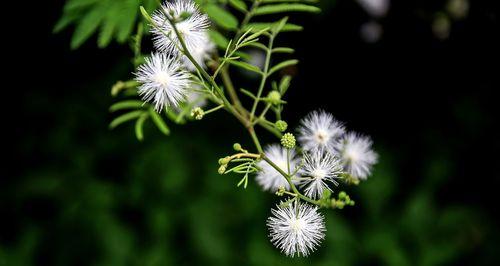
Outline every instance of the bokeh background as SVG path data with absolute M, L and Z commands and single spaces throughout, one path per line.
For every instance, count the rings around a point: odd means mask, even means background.
M 221 113 L 182 127 L 171 125 L 172 135 L 166 138 L 151 125 L 147 126 L 145 142 L 136 141 L 131 123 L 109 131 L 110 86 L 117 80 L 128 79 L 133 70 L 130 63 L 131 53 L 127 46 L 114 43 L 105 49 L 96 48 L 95 37 L 76 50 L 70 50 L 71 28 L 55 35 L 51 29 L 61 14 L 64 1 L 33 1 L 27 9 L 18 5 L 23 17 L 10 21 L 17 33 L 10 50 L 3 51 L 10 58 L 3 88 L 6 107 L 2 129 L 5 133 L 0 188 L 0 265 L 499 265 L 498 218 L 493 214 L 498 208 L 498 115 L 497 92 L 499 88 L 499 12 L 494 1 L 469 1 L 467 9 L 450 9 L 446 1 L 391 1 L 388 10 L 375 9 L 351 0 L 322 0 L 323 14 L 300 16 L 305 31 L 287 34 L 280 41 L 296 48 L 300 63 L 287 99 L 290 103 L 284 113 L 292 127 L 309 111 L 320 108 L 330 111 L 351 129 L 372 135 L 380 159 L 371 178 L 358 187 L 345 188 L 358 204 L 353 208 L 325 212 L 328 233 L 322 246 L 308 258 L 286 258 L 268 241 L 265 221 L 278 198 L 260 191 L 253 181 L 246 190 L 236 188 L 238 177 L 217 175 L 217 159 L 228 152 L 233 142 L 248 138 L 236 122 L 227 120 L 227 114 Z

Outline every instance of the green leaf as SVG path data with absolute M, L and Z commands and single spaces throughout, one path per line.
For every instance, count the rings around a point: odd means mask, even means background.
M 289 66 L 296 65 L 298 62 L 298 60 L 294 59 L 290 60 L 287 60 L 280 63 L 271 68 L 268 75 L 270 75 L 269 76 L 278 71 L 284 68 Z
M 213 4 L 207 4 L 204 9 L 205 11 L 208 15 L 216 24 L 225 29 L 236 29 L 238 26 L 238 20 L 230 13 L 217 5 Z
M 276 53 L 294 53 L 294 49 L 293 48 L 285 47 L 277 47 L 271 50 L 273 51 L 271 52 Z
M 112 129 L 113 129 L 119 125 L 130 120 L 136 119 L 144 113 L 142 110 L 136 110 L 122 115 L 116 118 L 110 123 L 109 128 Z
M 263 22 L 265 23 L 259 22 L 255 23 L 249 23 L 244 29 L 244 30 L 253 29 L 250 31 L 255 32 L 256 32 L 262 29 L 272 27 L 274 23 L 269 23 Z M 303 27 L 299 25 L 288 23 L 286 24 L 285 24 L 281 30 L 281 32 L 299 31 L 303 30 Z
M 287 12 L 308 12 L 317 13 L 321 11 L 318 7 L 302 4 L 277 4 L 275 5 L 270 5 L 262 6 L 260 7 L 255 10 L 254 15 L 266 15 Z
M 236 9 L 245 13 L 246 11 L 247 13 L 247 6 L 244 1 L 240 0 L 229 0 L 229 4 Z
M 117 17 L 119 27 L 118 28 L 116 36 L 118 42 L 122 43 L 126 41 L 133 31 L 138 13 L 139 7 L 139 1 L 135 0 L 122 0 L 121 7 L 119 10 L 119 14 Z
M 87 40 L 96 30 L 103 19 L 105 14 L 104 5 L 101 5 L 100 8 L 95 8 L 89 13 L 85 15 L 76 28 L 71 41 L 71 48 L 74 49 L 78 48 L 81 44 Z
M 137 100 L 126 100 L 124 101 L 118 102 L 109 107 L 109 111 L 112 112 L 119 111 L 117 110 L 132 109 L 136 109 L 140 108 L 145 104 L 141 101 Z
M 67 12 L 60 18 L 56 24 L 53 29 L 53 33 L 57 33 L 61 31 L 67 27 L 72 23 L 79 19 L 81 16 L 82 15 L 77 12 Z
M 102 0 L 68 0 L 64 6 L 64 12 L 69 12 L 85 8 L 87 8 L 97 3 Z
M 257 73 L 262 74 L 261 70 L 257 67 L 253 65 L 249 64 L 245 62 L 233 60 L 228 60 L 229 63 L 237 67 L 250 71 Z
M 136 138 L 140 141 L 142 141 L 144 138 L 143 131 L 143 127 L 144 123 L 149 116 L 147 113 L 143 113 L 137 120 L 135 126 L 135 130 Z
M 98 47 L 103 48 L 107 46 L 111 41 L 114 33 L 117 27 L 118 22 L 116 18 L 116 17 L 120 15 L 118 11 L 119 11 L 119 9 L 115 7 L 117 2 L 112 6 L 114 7 L 109 8 L 103 23 L 101 25 L 101 30 L 98 37 Z
M 261 50 L 266 51 L 268 50 L 268 47 L 263 44 L 256 42 L 252 43 L 248 45 L 250 46 L 261 49 Z
M 157 127 L 163 134 L 168 135 L 170 134 L 170 131 L 167 125 L 163 120 L 159 114 L 153 109 L 155 108 L 150 108 L 149 111 L 151 117 L 153 122 L 154 122 Z
M 279 84 L 279 90 L 282 96 L 283 95 L 284 95 L 288 89 L 289 88 L 292 77 L 288 75 L 284 75 Z
M 218 47 L 222 49 L 226 49 L 228 47 L 229 43 L 229 42 L 223 35 L 218 32 L 214 30 L 210 30 L 208 33 L 211 39 Z
M 281 19 L 281 20 L 274 24 L 272 28 L 271 29 L 272 31 L 275 35 L 279 33 L 282 29 L 288 20 L 288 17 L 285 17 Z

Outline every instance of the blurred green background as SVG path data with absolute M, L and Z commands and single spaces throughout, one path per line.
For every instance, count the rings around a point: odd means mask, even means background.
M 113 44 L 104 50 L 96 48 L 94 38 L 76 51 L 69 50 L 70 30 L 53 36 L 52 27 L 60 15 L 64 1 L 34 4 L 28 12 L 35 21 L 44 21 L 28 35 L 20 36 L 16 44 L 19 54 L 29 55 L 28 70 L 35 72 L 15 90 L 15 115 L 7 115 L 11 136 L 6 142 L 7 156 L 0 186 L 0 265 L 468 265 L 498 265 L 498 219 L 494 216 L 498 178 L 496 167 L 498 143 L 493 91 L 499 88 L 498 69 L 485 62 L 498 62 L 498 13 L 491 1 L 473 2 L 467 17 L 452 24 L 449 37 L 443 40 L 432 31 L 433 15 L 444 11 L 445 1 L 409 1 L 393 3 L 386 17 L 372 19 L 355 1 L 323 1 L 323 15 L 302 17 L 305 31 L 288 35 L 282 41 L 297 48 L 297 57 L 302 60 L 287 100 L 291 103 L 285 113 L 292 126 L 311 109 L 324 108 L 348 123 L 349 128 L 372 135 L 380 159 L 371 178 L 358 187 L 345 188 L 358 204 L 352 208 L 324 212 L 328 229 L 326 238 L 320 248 L 308 258 L 287 258 L 269 243 L 265 222 L 278 198 L 261 191 L 253 181 L 246 190 L 236 188 L 238 177 L 217 175 L 217 158 L 227 154 L 233 142 L 248 138 L 235 121 L 226 122 L 227 115 L 221 113 L 182 127 L 173 125 L 171 137 L 162 136 L 152 125 L 147 126 L 145 142 L 139 143 L 135 138 L 132 124 L 110 131 L 106 128 L 112 116 L 107 109 L 113 101 L 109 94 L 110 87 L 116 80 L 128 78 L 133 70 L 130 63 L 131 53 L 125 45 Z M 360 26 L 373 19 L 383 27 L 383 35 L 377 43 L 365 43 L 359 33 Z M 11 68 L 16 71 L 25 71 L 26 60 L 15 60 Z M 321 40 L 325 34 L 333 39 Z

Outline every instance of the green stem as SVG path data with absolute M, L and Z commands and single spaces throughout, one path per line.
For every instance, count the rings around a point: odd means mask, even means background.
M 267 50 L 265 63 L 261 81 L 256 97 L 253 104 L 250 116 L 250 121 L 254 122 L 253 121 L 257 107 L 258 104 L 262 95 L 263 90 L 265 86 L 267 80 L 270 62 L 272 51 L 273 44 L 275 35 L 270 35 L 269 38 L 268 50 Z
M 286 179 L 290 186 L 292 190 L 297 196 L 299 198 L 310 203 L 318 206 L 322 206 L 320 202 L 312 199 L 301 194 L 291 180 L 290 176 L 286 173 L 273 162 L 263 154 L 262 153 L 261 158 L 274 168 L 277 171 Z

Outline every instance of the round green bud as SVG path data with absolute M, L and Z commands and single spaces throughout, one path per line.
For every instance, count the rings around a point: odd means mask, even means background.
M 195 107 L 197 108 L 193 108 L 191 112 L 191 117 L 193 117 L 197 120 L 201 120 L 203 117 L 205 113 L 200 107 Z
M 349 203 L 350 206 L 354 206 L 355 205 L 355 201 L 353 200 L 352 199 Z
M 291 149 L 295 147 L 296 141 L 296 140 L 293 134 L 289 133 L 286 133 L 282 136 L 281 141 L 282 146 L 288 149 Z
M 226 156 L 226 157 L 220 159 L 219 162 L 220 165 L 227 165 L 230 161 L 231 160 L 230 156 Z
M 347 195 L 345 191 L 341 191 L 338 195 L 339 200 L 340 199 L 342 199 L 346 198 Z
M 281 132 L 287 131 L 286 130 L 288 126 L 288 125 L 285 121 L 281 120 L 279 120 L 275 122 L 275 127 Z
M 220 166 L 218 170 L 218 173 L 222 175 L 226 170 L 227 165 L 225 164 L 224 164 Z
M 336 207 L 339 209 L 343 209 L 345 205 L 345 203 L 341 201 L 337 201 L 336 203 Z
M 270 92 L 269 93 L 267 97 L 267 98 L 271 104 L 276 105 L 278 105 L 280 103 L 281 99 L 281 95 L 278 91 L 274 90 Z
M 236 151 L 241 151 L 242 150 L 242 146 L 238 143 L 234 143 L 233 145 L 233 149 Z

